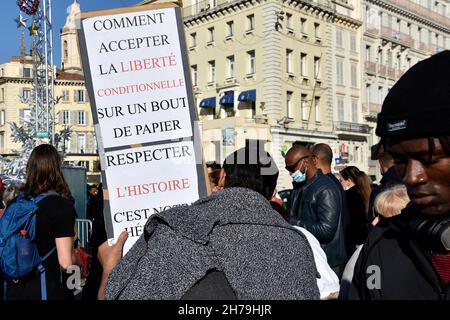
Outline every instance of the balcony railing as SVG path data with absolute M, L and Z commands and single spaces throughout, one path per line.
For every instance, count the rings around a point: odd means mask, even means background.
M 380 34 L 387 39 L 395 41 L 411 47 L 414 47 L 414 42 L 413 38 L 409 35 L 404 33 L 382 25 L 381 29 Z
M 365 70 L 368 72 L 375 74 L 377 71 L 377 64 L 374 62 L 366 61 L 365 64 Z
M 434 21 L 447 27 L 450 27 L 450 18 L 435 12 L 422 6 L 407 0 L 389 0 L 388 3 L 391 4 L 397 5 L 397 6 L 419 15 L 430 19 Z
M 363 103 L 363 111 L 367 113 L 379 113 L 381 110 L 381 104 L 373 103 Z
M 365 61 L 365 72 L 368 73 L 384 77 L 388 77 L 393 79 L 397 79 L 401 77 L 404 73 L 404 71 L 373 62 L 369 61 Z
M 351 122 L 339 121 L 338 121 L 334 123 L 334 126 L 335 130 L 362 133 L 369 133 L 370 129 L 368 125 Z

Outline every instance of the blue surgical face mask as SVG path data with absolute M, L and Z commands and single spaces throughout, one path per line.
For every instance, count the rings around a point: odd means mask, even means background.
M 299 183 L 301 183 L 305 181 L 306 179 L 306 169 L 304 174 L 300 170 L 296 170 L 291 176 L 294 182 Z

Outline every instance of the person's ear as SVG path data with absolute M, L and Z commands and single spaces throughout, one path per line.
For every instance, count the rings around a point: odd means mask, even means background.
M 218 183 L 218 187 L 223 188 L 224 188 L 225 180 L 225 178 L 226 174 L 224 169 L 223 168 L 220 170 L 220 174 Z

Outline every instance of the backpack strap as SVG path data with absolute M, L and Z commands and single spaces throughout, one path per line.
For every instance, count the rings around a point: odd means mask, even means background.
M 38 266 L 38 270 L 40 274 L 41 290 L 41 299 L 43 300 L 47 300 L 47 296 L 46 279 L 46 272 L 45 268 L 42 263 Z M 56 247 L 55 247 L 49 251 L 42 259 L 42 262 L 44 262 L 52 253 L 56 251 Z
M 48 196 L 55 195 L 59 195 L 56 191 L 52 190 L 50 190 L 46 192 L 39 195 L 34 198 L 34 202 L 37 203 L 42 200 Z

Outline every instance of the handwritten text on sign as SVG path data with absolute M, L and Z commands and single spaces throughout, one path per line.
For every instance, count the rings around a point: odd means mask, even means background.
M 174 9 L 158 9 L 131 13 L 94 17 L 83 20 L 84 29 L 99 123 L 104 148 L 107 148 L 180 138 L 192 136 L 192 129 L 180 45 Z

